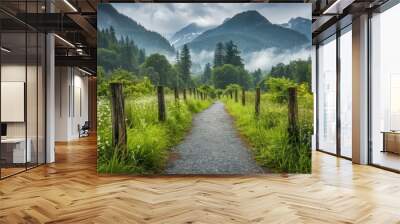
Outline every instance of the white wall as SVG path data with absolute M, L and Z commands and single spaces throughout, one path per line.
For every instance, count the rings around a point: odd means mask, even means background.
M 44 163 L 45 140 L 44 138 L 45 132 L 44 128 L 45 124 L 44 115 L 44 91 L 45 93 L 43 80 L 44 76 L 41 66 L 20 64 L 16 63 L 4 63 L 1 67 L 2 82 L 22 82 L 26 84 L 26 98 L 22 103 L 21 107 L 17 108 L 8 107 L 3 105 L 1 109 L 3 113 L 21 113 L 23 118 L 26 111 L 26 118 L 19 122 L 5 122 L 7 125 L 7 138 L 23 138 L 27 137 L 29 140 L 31 150 L 32 162 Z M 2 98 L 7 97 L 7 92 L 2 88 Z M 24 89 L 20 89 L 18 93 L 24 95 Z M 20 110 L 18 111 L 11 111 L 13 110 Z
M 74 96 L 72 96 L 74 100 L 74 106 L 72 109 L 73 118 L 71 121 L 71 125 L 72 129 L 70 134 L 75 138 L 79 137 L 78 127 L 77 129 L 78 124 L 82 126 L 86 120 L 87 122 L 88 120 L 88 80 L 87 76 L 81 76 L 84 74 L 75 69 L 74 81 L 73 86 L 74 84 L 74 93 L 73 91 Z M 80 72 L 77 76 L 76 72 Z
M 26 68 L 24 63 L 24 65 L 12 64 L 6 64 L 1 66 L 1 80 L 4 81 L 12 81 L 25 82 Z M 25 122 L 10 122 L 12 123 L 7 123 L 7 137 L 25 137 Z M 8 108 L 1 108 L 2 110 L 6 110 Z
M 56 128 L 55 137 L 55 141 L 70 141 L 79 138 L 78 125 L 83 125 L 85 121 L 88 121 L 88 78 L 81 72 L 78 69 L 70 67 L 56 67 L 56 76 L 55 107 L 55 124 Z
M 69 69 L 66 67 L 56 67 L 55 70 L 55 141 L 67 141 L 68 139 L 69 126 L 68 123 L 69 111 L 69 107 L 68 103 L 69 99 L 68 92 L 69 92 L 70 78 L 68 74 Z
M 1 67 L 1 82 L 22 82 L 26 83 L 26 71 L 29 75 L 35 73 L 36 75 L 36 67 L 32 66 L 27 66 L 19 64 L 3 64 Z M 26 122 L 7 122 L 7 133 L 8 137 L 25 137 L 25 130 Z M 27 106 L 36 107 L 36 89 L 28 88 L 27 97 L 28 97 L 27 102 Z M 28 113 L 27 116 L 28 122 L 34 121 L 34 124 L 30 123 L 28 125 L 28 129 L 32 128 L 36 130 L 36 123 L 37 115 L 32 113 Z M 36 81 L 28 80 L 30 85 L 36 85 Z M 0 108 L 3 110 L 7 110 L 7 108 Z M 35 105 L 30 105 L 33 101 Z M 32 112 L 29 109 L 28 112 Z M 28 137 L 30 137 L 29 134 L 28 132 Z M 24 108 L 21 109 L 24 110 Z

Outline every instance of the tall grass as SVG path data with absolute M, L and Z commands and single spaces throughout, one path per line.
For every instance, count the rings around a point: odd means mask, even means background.
M 246 106 L 242 106 L 240 102 L 237 103 L 228 98 L 224 98 L 223 100 L 229 113 L 235 118 L 237 128 L 248 140 L 253 147 L 255 157 L 258 163 L 266 168 L 277 172 L 298 173 L 307 173 L 311 172 L 311 142 L 313 115 L 312 94 L 306 94 L 298 97 L 299 113 L 299 141 L 293 143 L 288 132 L 288 108 L 287 103 L 277 103 L 275 99 L 277 95 L 268 93 L 262 94 L 260 108 L 260 114 L 258 118 L 254 114 L 254 92 L 247 93 L 246 100 Z
M 158 122 L 158 114 L 157 101 L 155 97 L 148 96 L 135 99 L 126 99 L 125 106 L 128 145 L 127 143 L 127 152 L 123 155 L 118 154 L 116 149 L 111 146 L 111 118 L 109 101 L 106 99 L 100 99 L 98 104 L 99 128 L 98 151 L 99 149 L 98 170 L 101 173 L 124 173 L 147 174 L 154 174 L 162 172 L 168 158 L 169 149 L 180 142 L 191 125 L 192 115 L 205 109 L 211 104 L 211 101 L 202 101 L 193 99 L 189 99 L 185 102 L 181 100 L 176 104 L 170 95 L 166 97 L 167 119 L 165 122 Z

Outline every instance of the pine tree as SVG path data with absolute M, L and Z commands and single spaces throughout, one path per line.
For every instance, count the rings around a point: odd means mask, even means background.
M 252 73 L 253 83 L 254 86 L 256 87 L 259 83 L 260 82 L 262 77 L 262 73 L 261 69 L 258 69 Z
M 180 84 L 181 76 L 181 69 L 180 60 L 180 56 L 179 49 L 176 53 L 175 64 L 174 68 L 175 72 L 175 87 L 178 88 L 179 88 Z
M 134 50 L 130 40 L 129 41 L 128 37 L 124 37 L 126 38 L 121 38 L 120 45 L 120 59 L 122 66 L 122 68 L 127 70 L 132 71 L 133 69 L 133 64 L 135 64 L 134 55 L 133 57 Z
M 225 64 L 230 64 L 235 66 L 244 67 L 244 65 L 240 56 L 240 52 L 238 49 L 237 45 L 234 44 L 233 41 L 230 41 L 225 44 L 225 61 L 224 59 Z
M 138 63 L 141 64 L 145 61 L 146 53 L 145 54 L 145 49 L 140 49 L 138 55 L 139 53 L 138 58 Z
M 145 51 L 138 48 L 135 44 L 133 40 L 131 40 L 127 37 L 122 37 L 118 40 L 116 36 L 114 28 L 110 27 L 110 28 L 98 31 L 98 38 L 99 42 L 98 47 L 98 60 L 99 64 L 103 66 L 106 71 L 111 71 L 118 68 L 122 68 L 129 71 L 133 72 L 137 72 L 140 64 L 142 64 L 145 60 Z
M 115 29 L 111 26 L 109 31 L 110 33 L 112 43 L 113 42 L 117 42 L 116 34 L 115 33 Z
M 96 45 L 100 48 L 105 47 L 106 44 L 105 41 L 104 35 L 102 35 L 103 31 L 104 30 L 99 30 L 99 32 L 97 34 L 97 41 L 98 45 Z
M 175 58 L 176 65 L 179 65 L 180 63 L 180 55 L 178 50 L 176 53 L 176 60 Z
M 212 74 L 211 65 L 212 64 L 208 63 L 205 66 L 203 76 L 201 78 L 202 83 L 209 84 L 210 84 Z
M 218 42 L 216 46 L 216 48 L 214 54 L 214 68 L 217 67 L 222 66 L 224 64 L 224 60 L 225 52 L 223 43 L 219 42 Z
M 192 63 L 191 60 L 190 52 L 188 46 L 185 44 L 182 49 L 180 55 L 180 61 L 179 63 L 180 71 L 182 79 L 183 82 L 186 87 L 190 84 L 190 71 Z

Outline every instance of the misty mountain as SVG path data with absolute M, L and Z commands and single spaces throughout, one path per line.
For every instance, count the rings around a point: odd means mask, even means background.
M 263 49 L 274 48 L 281 51 L 290 50 L 298 50 L 305 47 L 309 47 L 310 43 L 306 36 L 294 30 L 273 24 L 258 12 L 254 10 L 250 10 L 237 14 L 220 25 L 215 28 L 206 31 L 197 37 L 188 44 L 191 49 L 198 52 L 204 50 L 209 51 L 213 51 L 218 42 L 226 42 L 230 40 L 237 44 L 239 49 L 244 53 L 259 51 Z
M 284 24 L 281 24 L 282 27 L 288 28 L 296 31 L 304 35 L 310 40 L 312 39 L 311 27 L 312 21 L 308 19 L 300 17 L 296 17 L 289 20 L 289 22 Z
M 118 38 L 123 38 L 127 37 L 135 42 L 136 45 L 146 50 L 146 54 L 157 53 L 163 53 L 173 55 L 174 53 L 174 49 L 171 45 L 168 40 L 163 37 L 163 36 L 156 32 L 150 31 L 132 19 L 120 13 L 110 4 L 98 4 L 98 11 L 99 15 L 98 18 L 98 29 L 103 29 L 113 27 Z
M 169 39 L 171 44 L 177 49 L 184 45 L 185 44 L 190 42 L 201 34 L 205 31 L 215 27 L 207 26 L 200 26 L 195 23 L 191 23 L 178 31 Z
M 227 17 L 229 18 L 225 18 L 223 22 L 224 23 L 230 20 L 232 18 Z

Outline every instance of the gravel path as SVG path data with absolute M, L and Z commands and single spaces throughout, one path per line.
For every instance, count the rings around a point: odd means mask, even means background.
M 194 118 L 192 130 L 186 137 L 184 141 L 172 150 L 172 156 L 177 158 L 171 158 L 165 172 L 167 174 L 253 174 L 262 173 L 263 171 L 255 162 L 250 152 L 240 138 L 237 133 L 233 125 L 231 117 L 226 112 L 222 103 L 218 102 L 206 110 L 200 113 Z

